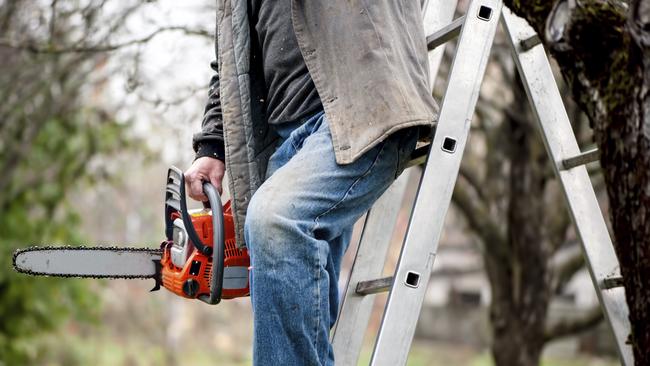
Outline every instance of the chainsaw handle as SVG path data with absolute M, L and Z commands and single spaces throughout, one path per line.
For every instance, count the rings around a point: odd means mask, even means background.
M 166 232 L 167 240 L 173 240 L 173 223 L 172 214 L 177 213 L 179 214 L 189 238 L 200 253 L 208 256 L 212 255 L 212 248 L 202 242 L 193 226 L 191 217 L 188 211 L 186 199 L 184 174 L 178 167 L 171 166 L 168 173 L 165 197 L 165 212 Z
M 213 255 L 212 272 L 210 286 L 210 295 L 200 295 L 199 299 L 208 304 L 214 305 L 219 303 L 221 299 L 223 284 L 225 248 L 225 236 L 224 229 L 223 208 L 221 198 L 216 188 L 210 182 L 203 182 L 203 190 L 208 199 L 209 204 L 212 211 L 213 245 L 212 257 Z

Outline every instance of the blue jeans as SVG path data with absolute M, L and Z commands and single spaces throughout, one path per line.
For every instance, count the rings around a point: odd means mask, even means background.
M 251 257 L 251 297 L 254 320 L 254 336 L 253 359 L 255 365 L 334 365 L 333 352 L 329 339 L 329 332 L 337 317 L 339 301 L 337 288 L 341 261 L 350 241 L 353 225 L 371 206 L 390 185 L 403 168 L 416 144 L 417 131 L 411 128 L 396 133 L 367 152 L 352 164 L 340 165 L 336 163 L 327 119 L 322 110 L 300 125 L 290 123 L 276 126 L 282 142 L 268 162 L 267 178 L 253 196 L 248 208 L 245 226 L 245 235 Z

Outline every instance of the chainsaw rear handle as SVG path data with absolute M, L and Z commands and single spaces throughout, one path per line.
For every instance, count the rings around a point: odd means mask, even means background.
M 224 269 L 225 249 L 225 238 L 224 227 L 223 206 L 220 196 L 215 187 L 209 182 L 203 182 L 203 190 L 208 199 L 212 212 L 213 242 L 213 262 L 210 286 L 210 295 L 200 295 L 199 299 L 204 302 L 211 305 L 218 304 L 221 299 L 223 284 Z
M 179 168 L 173 166 L 169 168 L 166 190 L 165 209 L 166 233 L 168 240 L 173 240 L 173 221 L 170 215 L 175 211 L 179 212 L 189 239 L 198 251 L 207 256 L 212 256 L 213 260 L 210 288 L 210 295 L 199 296 L 200 300 L 209 304 L 219 304 L 222 295 L 225 251 L 225 242 L 223 208 L 220 196 L 215 187 L 210 182 L 203 182 L 203 190 L 208 198 L 208 202 L 212 212 L 213 242 L 213 247 L 204 244 L 196 232 L 187 208 L 184 175 Z
M 213 252 L 213 248 L 208 246 L 203 243 L 196 232 L 192 223 L 191 217 L 188 212 L 186 198 L 184 174 L 179 168 L 172 166 L 168 171 L 168 180 L 166 188 L 165 211 L 166 229 L 166 233 L 168 240 L 173 240 L 173 222 L 171 214 L 175 211 L 179 213 L 186 231 L 190 239 L 199 252 L 207 256 L 211 256 Z

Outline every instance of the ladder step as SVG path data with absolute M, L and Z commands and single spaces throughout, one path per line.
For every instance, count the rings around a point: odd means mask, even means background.
M 426 144 L 426 145 L 420 147 L 414 150 L 410 158 L 412 159 L 407 163 L 406 167 L 408 168 L 414 166 L 421 165 L 425 163 L 428 153 L 430 149 L 430 144 Z
M 624 286 L 623 282 L 623 278 L 620 276 L 615 276 L 613 277 L 605 278 L 601 286 L 602 289 L 610 289 L 620 287 Z
M 426 37 L 428 49 L 430 51 L 443 44 L 457 37 L 460 33 L 460 31 L 465 20 L 465 16 L 461 16 L 446 26 L 432 34 Z
M 592 162 L 599 160 L 600 154 L 597 148 L 584 152 L 574 157 L 562 160 L 562 164 L 563 170 L 568 170 L 573 168 L 579 166 Z
M 393 281 L 393 277 L 392 276 L 371 280 L 358 282 L 356 288 L 355 292 L 359 295 L 367 295 L 380 293 L 389 291 Z
M 523 51 L 527 51 L 538 45 L 542 43 L 540 37 L 536 34 L 535 34 L 530 37 L 521 41 L 520 44 L 523 50 Z

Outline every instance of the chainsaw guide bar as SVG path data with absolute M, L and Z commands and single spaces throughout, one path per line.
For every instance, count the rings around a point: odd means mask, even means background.
M 13 254 L 13 265 L 16 271 L 30 275 L 38 276 L 90 278 L 125 279 L 140 279 L 156 278 L 160 272 L 160 261 L 163 251 L 159 249 L 132 247 L 121 247 L 49 246 L 36 246 L 17 250 Z

